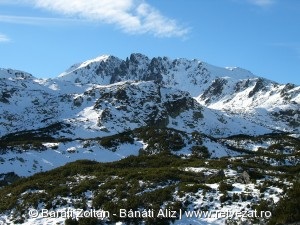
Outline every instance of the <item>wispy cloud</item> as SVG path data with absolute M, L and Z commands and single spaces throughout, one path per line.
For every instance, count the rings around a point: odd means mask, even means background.
M 10 40 L 10 38 L 9 37 L 5 35 L 0 33 L 0 43 L 7 42 L 11 41 Z
M 275 4 L 275 0 L 248 0 L 248 2 L 257 6 L 262 7 L 267 7 L 272 5 Z
M 17 0 L 26 4 L 60 14 L 70 19 L 85 20 L 102 23 L 111 24 L 122 30 L 124 32 L 134 34 L 143 34 L 148 33 L 160 37 L 184 37 L 189 33 L 189 28 L 179 25 L 177 21 L 165 16 L 158 10 L 149 4 L 144 0 L 68 0 Z M 1 16 L 0 20 L 8 22 L 18 22 L 22 23 L 22 17 L 5 17 Z M 25 17 L 23 23 L 28 23 L 33 24 L 41 21 L 43 18 Z M 50 17 L 43 20 L 54 21 Z M 6 2 L 6 0 L 0 0 L 1 1 Z
M 15 1 L 7 0 L 0 0 L 0 4 L 5 5 L 9 4 L 10 5 L 15 5 L 20 4 L 24 2 L 23 0 L 13 0 Z
M 81 23 L 88 22 L 83 20 L 78 19 L 66 18 L 62 18 L 56 17 L 58 18 L 50 17 L 40 17 L 22 16 L 4 15 L 0 15 L 0 22 L 11 23 L 17 24 L 36 25 L 46 25 L 44 24 L 51 25 L 61 25 L 72 24 L 77 23 L 75 24 Z

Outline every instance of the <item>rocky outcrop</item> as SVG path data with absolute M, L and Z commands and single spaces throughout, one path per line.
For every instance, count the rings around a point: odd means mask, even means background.
M 98 126 L 107 126 L 112 123 L 118 126 L 125 123 L 130 124 L 135 124 L 138 126 L 145 126 L 166 127 L 169 123 L 169 118 L 175 118 L 179 116 L 183 113 L 192 110 L 194 116 L 190 118 L 189 123 L 196 122 L 202 118 L 201 113 L 202 109 L 201 105 L 194 100 L 187 92 L 177 90 L 173 90 L 169 88 L 162 87 L 154 81 L 150 81 L 146 82 L 127 82 L 121 85 L 115 85 L 108 88 L 98 90 L 100 96 L 97 100 L 94 106 L 94 110 L 103 110 L 98 120 Z
M 251 183 L 250 175 L 245 171 L 244 172 L 240 174 L 235 178 L 235 182 L 241 183 L 243 184 L 247 184 Z

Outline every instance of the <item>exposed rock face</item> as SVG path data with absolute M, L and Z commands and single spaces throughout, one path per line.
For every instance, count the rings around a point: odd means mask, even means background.
M 205 103 L 210 103 L 212 99 L 221 95 L 223 91 L 225 84 L 226 86 L 227 80 L 219 78 L 215 80 L 214 81 L 209 88 L 205 90 L 201 97 L 201 99 L 205 100 Z
M 98 126 L 110 126 L 112 123 L 114 127 L 125 125 L 136 124 L 133 126 L 145 126 L 166 127 L 169 123 L 169 118 L 175 118 L 192 109 L 198 116 L 197 118 L 191 116 L 190 121 L 194 120 L 195 123 L 201 119 L 201 113 L 202 109 L 201 105 L 194 100 L 188 93 L 181 91 L 163 87 L 152 81 L 147 82 L 127 82 L 121 85 L 115 85 L 108 88 L 102 88 L 94 90 L 101 94 L 94 107 L 95 110 L 103 110 L 98 120 Z
M 251 182 L 250 177 L 248 173 L 245 171 L 244 172 L 237 177 L 236 177 L 235 181 L 239 183 L 246 184 L 252 183 Z

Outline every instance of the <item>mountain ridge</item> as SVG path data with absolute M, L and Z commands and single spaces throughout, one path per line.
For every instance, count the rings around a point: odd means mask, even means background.
M 300 121 L 298 117 L 300 100 L 300 87 L 292 84 L 281 85 L 277 83 L 254 75 L 250 72 L 246 70 L 238 68 L 222 68 L 209 65 L 198 60 L 177 59 L 173 60 L 166 57 L 159 57 L 151 59 L 144 55 L 138 53 L 129 55 L 124 61 L 114 56 L 106 55 L 71 66 L 67 71 L 52 79 L 38 79 L 24 72 L 15 71 L 16 81 L 12 76 L 9 84 L 24 87 L 32 87 L 35 91 L 39 91 L 54 98 L 68 98 L 83 93 L 97 86 L 110 85 L 123 81 L 152 81 L 162 86 L 188 92 L 194 98 L 202 105 L 233 117 L 238 114 L 241 117 L 246 120 L 260 123 L 272 130 L 293 131 L 295 126 L 296 132 Z M 5 97 L 10 95 L 8 91 L 2 91 L 2 101 L 6 102 L 9 100 Z M 12 70 L 7 70 L 6 76 L 2 68 L 2 74 L 8 78 Z M 3 90 L 9 85 L 2 81 Z M 291 130 L 290 124 L 294 124 Z M 11 92 L 15 89 L 11 88 Z M 23 82 L 19 79 L 22 78 Z M 277 123 L 278 125 L 272 126 Z
M 50 151 L 53 155 L 52 144 L 48 144 L 49 140 L 53 140 L 54 146 L 58 146 L 57 154 L 65 154 L 69 157 L 69 152 L 78 152 L 78 157 L 93 157 L 81 153 L 85 152 L 84 140 L 95 140 L 112 136 L 126 134 L 126 132 L 145 127 L 165 129 L 175 129 L 177 133 L 183 132 L 191 136 L 193 132 L 199 132 L 205 139 L 204 144 L 212 155 L 217 157 L 234 155 L 239 153 L 228 153 L 228 145 L 220 139 L 235 135 L 244 135 L 257 136 L 272 133 L 286 133 L 299 139 L 300 119 L 300 87 L 292 84 L 281 85 L 266 79 L 255 76 L 251 72 L 237 68 L 219 68 L 197 60 L 178 59 L 172 60 L 166 57 L 149 58 L 141 54 L 132 54 L 125 61 L 114 56 L 104 55 L 72 66 L 67 71 L 56 78 L 48 79 L 39 79 L 25 72 L 9 69 L 0 69 L 0 141 L 4 147 L 1 152 L 11 152 L 6 149 L 33 149 L 33 156 L 36 148 L 32 146 L 36 141 L 36 135 L 40 134 L 42 138 L 37 145 L 42 149 L 47 149 L 41 160 L 45 162 L 39 171 L 52 168 L 51 163 L 55 167 L 70 161 L 61 160 L 59 164 L 54 163 L 52 158 L 47 156 Z M 137 147 L 144 148 L 149 143 L 145 143 L 136 135 L 131 149 L 135 149 L 135 153 L 127 150 L 129 154 L 138 154 Z M 18 157 L 4 154 L 2 167 L 9 166 L 5 171 L 10 172 L 15 169 L 8 163 L 10 159 Z M 101 161 L 101 151 L 106 150 L 101 145 L 93 149 L 95 159 Z M 188 144 L 181 149 L 184 154 L 190 154 L 192 146 Z M 13 139 L 20 140 L 20 144 L 10 141 Z M 64 140 L 68 141 L 67 147 L 63 144 Z M 6 147 L 12 144 L 18 147 Z M 116 155 L 108 158 L 117 159 Z M 127 154 L 120 154 L 121 158 Z
M 292 211 L 298 203 L 299 185 L 300 117 L 300 87 L 292 84 L 280 84 L 254 75 L 249 71 L 238 68 L 219 68 L 197 60 L 175 59 L 164 57 L 149 58 L 141 54 L 133 54 L 124 60 L 107 55 L 75 64 L 55 78 L 42 80 L 22 71 L 0 68 L 0 195 L 0 224 L 39 224 L 43 223 L 64 224 L 126 224 L 130 222 L 143 224 L 170 223 L 179 224 L 274 224 L 279 221 L 285 224 L 291 217 L 295 221 L 299 220 L 299 213 Z M 100 221 L 95 218 L 74 218 L 62 218 L 59 210 L 104 209 L 117 215 L 117 210 L 125 208 L 137 211 L 148 208 L 154 211 L 169 209 L 184 213 L 204 211 L 240 212 L 266 211 L 272 213 L 272 218 L 199 218 L 195 216 L 178 218 L 127 218 L 112 216 Z M 57 218 L 43 217 L 41 213 L 45 209 L 57 214 Z M 40 214 L 35 217 L 30 214 L 31 210 Z

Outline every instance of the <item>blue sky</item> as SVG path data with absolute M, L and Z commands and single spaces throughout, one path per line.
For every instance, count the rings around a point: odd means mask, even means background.
M 217 66 L 238 66 L 249 70 L 258 76 L 262 76 L 281 83 L 294 83 L 300 85 L 300 0 L 146 0 L 0 0 L 0 67 L 18 69 L 26 71 L 37 77 L 55 77 L 73 64 L 80 62 L 105 54 L 111 54 L 123 59 L 135 52 L 143 53 L 150 57 L 165 56 L 172 58 L 179 58 L 198 59 Z

